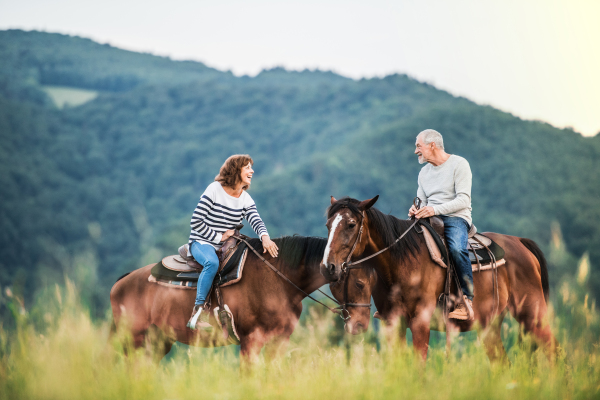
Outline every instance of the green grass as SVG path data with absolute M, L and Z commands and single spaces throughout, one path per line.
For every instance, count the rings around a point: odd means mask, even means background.
M 510 366 L 490 363 L 479 342 L 465 337 L 453 346 L 453 351 L 446 356 L 443 346 L 432 346 L 426 363 L 422 363 L 413 353 L 410 347 L 401 347 L 384 328 L 376 333 L 372 325 L 367 334 L 355 337 L 344 336 L 338 318 L 312 306 L 297 328 L 285 353 L 278 359 L 266 361 L 262 355 L 250 371 L 241 370 L 236 348 L 204 349 L 181 346 L 158 365 L 152 361 L 151 349 L 140 349 L 125 357 L 119 341 L 109 339 L 110 317 L 94 322 L 82 306 L 74 286 L 67 281 L 66 288 L 55 292 L 52 301 L 41 301 L 39 308 L 26 311 L 14 296 L 3 298 L 16 318 L 16 328 L 10 332 L 0 329 L 0 399 L 177 399 L 200 398 L 220 399 L 253 398 L 311 398 L 340 399 L 353 398 L 376 399 L 384 398 L 455 399 L 485 398 L 490 399 L 536 398 L 559 399 L 583 399 L 600 397 L 600 343 L 598 339 L 599 321 L 594 305 L 588 305 L 575 285 L 562 288 L 553 312 L 564 311 L 564 316 L 553 316 L 553 328 L 562 345 L 561 354 L 552 363 L 541 350 L 533 351 L 530 338 L 526 337 L 509 349 Z M 518 327 L 506 325 L 504 334 L 509 338 L 518 336 Z
M 56 106 L 60 109 L 64 108 L 66 106 L 75 107 L 81 105 L 94 99 L 98 96 L 98 91 L 89 90 L 70 87 L 43 85 L 42 88 L 51 98 Z

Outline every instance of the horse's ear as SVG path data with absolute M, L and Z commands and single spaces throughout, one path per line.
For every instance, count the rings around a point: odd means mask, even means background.
M 372 207 L 377 201 L 379 197 L 379 195 L 378 195 L 374 197 L 374 198 L 362 201 L 363 202 L 360 202 L 358 206 L 361 211 L 365 211 Z
M 332 195 L 331 197 L 331 205 L 333 205 L 336 201 L 337 203 L 337 199 L 335 199 Z

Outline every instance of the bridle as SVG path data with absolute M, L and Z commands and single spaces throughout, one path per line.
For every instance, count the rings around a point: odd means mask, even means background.
M 255 254 L 265 264 L 274 272 L 293 286 L 307 297 L 322 305 L 334 313 L 339 315 L 345 322 L 349 321 L 351 317 L 347 307 L 371 307 L 371 303 L 348 303 L 348 278 L 350 270 L 367 267 L 366 265 L 357 266 L 367 260 L 377 256 L 387 250 L 398 242 L 414 227 L 418 220 L 417 218 L 410 227 L 393 243 L 389 246 L 369 256 L 354 262 L 350 261 L 353 254 L 362 236 L 364 225 L 365 216 L 364 211 L 361 214 L 361 223 L 357 237 L 346 260 L 342 265 L 342 279 L 344 279 L 344 298 L 343 303 L 338 302 L 336 299 L 328 295 L 319 289 L 316 289 L 339 306 L 333 309 L 310 295 L 296 285 L 288 278 L 278 270 L 262 256 L 259 252 L 255 250 L 245 238 L 237 235 L 232 236 L 245 243 Z
M 348 306 L 353 307 L 371 307 L 371 303 L 348 303 L 348 278 L 350 270 L 367 267 L 364 265 L 360 266 L 361 263 L 375 257 L 384 252 L 399 242 L 417 223 L 418 219 L 416 218 L 409 228 L 389 246 L 369 256 L 353 262 L 350 261 L 355 250 L 362 237 L 364 226 L 365 215 L 364 211 L 361 211 L 361 221 L 359 231 L 356 239 L 346 259 L 341 265 L 342 278 L 344 281 L 344 302 L 339 305 L 340 313 L 341 318 L 345 321 L 350 320 L 350 315 L 347 309 Z M 346 318 L 344 312 L 347 316 Z
M 361 212 L 362 216 L 361 225 L 357 238 L 345 262 L 343 263 L 341 268 L 343 272 L 349 269 L 358 268 L 354 266 L 377 256 L 382 253 L 386 251 L 396 244 L 418 223 L 419 219 L 415 218 L 413 223 L 409 227 L 406 231 L 391 244 L 387 247 L 369 256 L 363 258 L 357 261 L 351 262 L 350 260 L 355 249 L 361 237 L 363 229 L 364 216 L 364 212 L 365 211 Z
M 365 307 L 370 307 L 370 304 L 347 303 L 347 279 L 346 282 L 344 296 L 344 303 L 340 303 L 334 298 L 328 295 L 319 289 L 316 289 L 339 306 L 338 307 L 332 308 L 311 296 L 295 284 L 287 277 L 264 258 L 245 238 L 240 235 L 231 236 L 245 243 L 252 252 L 266 265 L 274 272 L 306 296 L 314 301 L 330 310 L 332 312 L 339 315 L 346 322 L 351 318 L 346 306 Z
M 361 221 L 359 231 L 356 239 L 349 254 L 348 255 L 346 261 L 342 263 L 342 277 L 344 286 L 343 293 L 343 302 L 336 308 L 340 309 L 340 316 L 344 321 L 348 321 L 350 318 L 350 314 L 347 307 L 371 307 L 371 303 L 348 303 L 348 297 L 349 275 L 351 269 L 357 269 L 366 267 L 366 265 L 359 266 L 355 266 L 350 261 L 351 258 L 357 246 L 361 239 L 363 231 L 365 217 L 364 212 L 361 212 Z

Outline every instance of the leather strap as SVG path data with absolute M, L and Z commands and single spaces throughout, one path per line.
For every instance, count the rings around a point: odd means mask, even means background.
M 268 267 L 285 280 L 305 295 L 305 296 L 322 305 L 328 309 L 332 312 L 336 314 L 341 314 L 339 310 L 331 308 L 313 297 L 300 288 L 296 285 L 276 268 L 270 263 L 252 246 L 250 244 L 247 240 L 240 236 L 232 236 L 237 239 L 242 241 L 248 245 L 248 248 L 250 248 L 258 258 L 262 260 Z M 333 300 L 338 304 L 338 301 Z
M 415 219 L 408 229 L 389 246 L 369 256 L 354 262 L 349 262 L 345 263 L 346 265 L 346 269 L 350 268 L 353 266 L 361 263 L 375 257 L 384 252 L 399 242 L 414 226 L 418 223 L 419 219 Z M 358 241 L 359 237 L 357 237 L 357 241 L 354 245 L 352 251 L 347 259 L 350 259 Z

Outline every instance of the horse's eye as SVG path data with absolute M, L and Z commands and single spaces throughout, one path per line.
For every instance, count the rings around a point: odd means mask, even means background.
M 356 285 L 360 290 L 364 289 L 365 285 L 364 283 L 360 281 L 356 281 Z
M 350 223 L 348 226 L 349 229 L 353 229 L 356 225 L 355 223 Z

